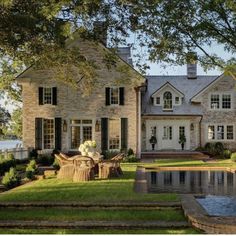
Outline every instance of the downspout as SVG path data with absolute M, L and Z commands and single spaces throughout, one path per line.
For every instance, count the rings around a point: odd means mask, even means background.
M 137 103 L 135 104 L 137 105 L 136 112 L 137 118 L 136 125 L 137 131 L 137 135 L 136 144 L 137 142 L 136 148 L 136 152 L 137 158 L 141 159 L 141 92 L 140 87 L 136 87 L 135 89 L 136 93 L 136 99 Z
M 199 141 L 200 147 L 202 147 L 201 134 L 201 124 L 203 117 L 203 115 L 201 115 L 201 118 L 199 122 L 199 134 L 200 138 L 199 136 Z

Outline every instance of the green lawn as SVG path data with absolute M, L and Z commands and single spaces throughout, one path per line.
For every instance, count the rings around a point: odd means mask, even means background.
M 138 194 L 133 191 L 133 186 L 136 168 L 138 164 L 122 164 L 122 168 L 124 172 L 124 176 L 120 178 L 116 178 L 107 180 L 98 180 L 81 183 L 74 183 L 70 181 L 63 180 L 59 180 L 55 178 L 51 178 L 47 179 L 34 181 L 30 183 L 0 194 L 0 201 L 63 201 L 97 202 L 128 201 L 135 201 L 139 202 L 146 201 L 173 201 L 180 200 L 176 194 Z
M 186 228 L 182 229 L 142 229 L 128 230 L 124 229 L 120 230 L 116 229 L 98 229 L 88 230 L 70 229 L 72 230 L 66 229 L 0 229 L 0 234 L 201 234 L 197 230 L 189 228 Z
M 94 220 L 117 221 L 121 220 L 128 221 L 136 220 L 134 221 L 153 220 L 178 221 L 186 221 L 182 211 L 173 209 L 158 210 L 154 209 L 140 210 L 131 209 L 133 210 L 126 209 L 128 210 L 119 210 L 99 209 L 95 210 L 67 209 L 57 209 L 49 208 L 39 209 L 31 208 L 29 209 L 1 209 L 0 214 L 0 220 L 6 220 L 4 219 L 13 220 L 37 220 L 60 221 L 65 221 Z

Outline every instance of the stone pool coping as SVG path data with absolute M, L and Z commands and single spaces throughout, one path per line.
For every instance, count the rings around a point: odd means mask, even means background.
M 191 223 L 193 227 L 195 227 L 204 231 L 207 233 L 214 234 L 235 234 L 236 232 L 236 217 L 229 217 L 213 216 L 209 216 L 208 214 L 203 207 L 199 204 L 195 198 L 198 195 L 186 194 L 180 194 L 182 206 L 185 215 Z
M 181 167 L 170 167 L 172 166 L 166 167 L 157 167 L 159 166 L 147 167 L 143 166 L 139 165 L 141 166 L 137 166 L 137 170 L 139 168 L 145 168 L 146 171 L 156 170 L 159 171 L 206 171 L 210 170 L 221 171 L 226 171 L 234 173 L 236 172 L 236 168 L 228 167 L 222 167 L 204 166 L 200 166 L 192 167 L 194 166 L 187 167 L 189 166 Z
M 183 194 L 179 194 L 181 201 L 182 208 L 186 217 L 193 227 L 197 228 L 211 234 L 236 234 L 236 217 L 226 217 L 210 216 L 203 207 L 199 204 L 195 198 L 195 196 L 202 196 L 204 195 Z M 183 170 L 194 171 L 204 171 L 213 170 L 226 171 L 234 173 L 236 170 L 236 168 L 224 167 L 165 167 L 146 167 L 141 165 L 137 167 L 135 180 L 134 189 L 137 192 L 143 193 L 147 193 L 147 184 L 146 173 L 152 170 L 161 171 L 179 171 Z

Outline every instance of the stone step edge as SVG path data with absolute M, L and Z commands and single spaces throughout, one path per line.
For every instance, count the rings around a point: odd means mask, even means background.
M 172 202 L 118 202 L 102 203 L 74 202 L 0 202 L 0 208 L 15 207 L 88 207 L 86 208 L 93 207 L 102 207 L 106 208 L 113 207 L 124 207 L 128 208 L 139 207 L 180 207 L 182 206 L 180 201 L 174 201 Z
M 7 227 L 16 228 L 65 228 L 69 229 L 78 228 L 85 228 L 89 229 L 94 228 L 137 228 L 143 229 L 150 228 L 181 228 L 190 227 L 189 223 L 185 221 L 37 221 L 39 220 L 31 221 L 14 220 L 10 221 L 0 221 L 0 228 L 9 228 Z

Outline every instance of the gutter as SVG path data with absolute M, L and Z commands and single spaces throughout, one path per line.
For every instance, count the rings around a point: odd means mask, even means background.
M 199 144 L 201 148 L 202 146 L 201 133 L 201 125 L 202 123 L 203 115 L 201 115 L 201 118 L 199 122 Z

